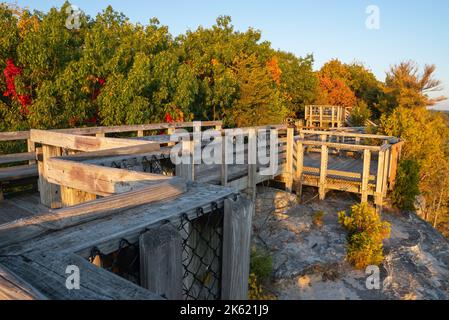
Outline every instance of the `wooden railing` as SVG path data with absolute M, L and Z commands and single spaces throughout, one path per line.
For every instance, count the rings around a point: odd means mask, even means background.
M 42 147 L 36 150 L 36 143 L 43 144 L 39 137 L 34 136 L 34 140 L 31 139 L 30 131 L 20 131 L 16 132 L 0 132 L 0 142 L 27 140 L 27 152 L 10 154 L 0 154 L 0 200 L 3 199 L 2 185 L 6 183 L 12 182 L 16 183 L 23 180 L 37 178 L 38 176 L 37 153 L 45 158 L 51 155 L 56 156 L 60 154 L 53 149 L 53 155 L 48 147 Z M 84 142 L 77 146 L 72 145 L 68 149 L 66 144 L 68 141 L 62 142 L 61 137 L 69 138 L 61 134 L 81 135 L 86 136 L 94 135 L 97 137 L 106 137 L 106 135 L 116 133 L 134 133 L 138 137 L 145 137 L 146 133 L 159 130 L 166 130 L 167 134 L 173 133 L 176 128 L 193 128 L 196 122 L 174 122 L 172 123 L 161 123 L 137 125 L 114 126 L 94 127 L 59 129 L 44 131 L 60 134 L 58 135 L 52 135 L 53 141 L 47 141 L 47 146 L 56 146 L 65 148 L 70 150 L 85 151 L 100 150 L 115 147 L 124 146 L 122 139 L 118 140 L 107 140 L 105 147 L 92 146 L 88 144 L 94 141 L 88 137 L 84 138 Z M 222 129 L 222 121 L 205 121 L 200 123 L 203 128 L 212 127 L 219 130 Z M 80 137 L 76 137 L 78 142 L 82 140 Z M 44 200 L 44 203 L 49 204 L 48 200 Z M 39 189 L 43 186 L 39 182 Z M 133 144 L 139 144 L 139 142 L 133 142 Z
M 320 105 L 322 106 L 315 105 L 305 106 L 305 118 L 307 127 L 312 127 L 316 125 L 319 127 L 340 127 L 344 125 L 346 120 L 345 116 L 346 112 L 346 108 L 341 106 L 336 106 Z
M 357 193 L 361 195 L 361 201 L 366 203 L 369 195 L 374 196 L 376 205 L 381 208 L 388 189 L 393 189 L 395 181 L 397 166 L 403 142 L 395 137 L 379 135 L 363 134 L 351 132 L 307 130 L 300 130 L 298 135 L 292 138 L 293 128 L 288 128 L 287 139 L 292 140 L 289 144 L 293 144 L 293 154 L 287 155 L 292 159 L 287 164 L 286 173 L 288 177 L 286 182 L 291 186 L 295 180 L 297 184 L 297 193 L 301 195 L 302 185 L 318 186 L 320 199 L 324 199 L 326 192 L 331 189 Z M 342 152 L 350 152 L 348 159 L 361 158 L 362 165 L 359 172 L 353 167 L 359 165 L 355 162 L 349 162 L 349 166 L 335 169 L 329 169 L 329 155 L 342 156 Z M 304 165 L 304 159 L 310 153 L 319 153 L 319 167 L 308 167 Z M 373 164 L 378 166 L 375 174 L 371 174 L 371 168 Z

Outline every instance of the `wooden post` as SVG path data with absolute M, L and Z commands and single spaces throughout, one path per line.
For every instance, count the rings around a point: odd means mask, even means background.
M 96 133 L 95 136 L 98 137 L 105 137 L 105 133 L 99 132 L 100 133 Z
M 332 129 L 335 125 L 335 108 L 336 107 L 332 106 L 332 119 L 331 127 Z
M 294 136 L 294 127 L 289 126 L 287 129 L 287 140 L 286 161 L 285 185 L 287 193 L 288 192 L 292 192 L 293 178 L 293 158 Z
M 304 115 L 306 127 L 308 127 L 308 122 L 309 124 L 308 117 L 309 117 L 308 110 L 309 107 L 307 106 L 305 106 Z
M 228 185 L 228 167 L 227 163 L 228 155 L 227 137 L 225 133 L 226 132 L 222 132 L 222 151 L 221 178 L 221 185 L 226 186 Z
M 314 107 L 310 107 L 310 127 L 314 126 L 313 125 L 313 111 Z
M 36 149 L 34 141 L 33 143 L 29 138 L 27 141 L 27 148 L 28 152 L 36 152 Z M 31 165 L 36 164 L 36 160 L 29 160 L 29 164 Z
M 140 266 L 141 286 L 170 300 L 182 300 L 182 294 L 183 273 L 182 256 L 182 240 L 178 231 L 172 225 L 165 225 L 155 229 L 151 230 L 141 235 L 139 240 L 140 260 Z
M 95 194 L 93 194 L 76 189 L 64 186 L 60 186 L 61 190 L 61 203 L 62 207 L 67 207 L 94 200 L 97 198 Z
M 385 152 L 384 162 L 383 177 L 383 183 L 382 188 L 383 192 L 383 196 L 386 197 L 388 188 L 388 178 L 389 168 L 390 152 L 390 148 L 387 148 Z
M 377 212 L 380 213 L 382 212 L 383 200 L 383 189 L 382 191 L 383 183 L 384 162 L 385 156 L 385 152 L 382 150 L 379 151 L 378 160 L 378 167 L 376 179 L 376 184 L 375 201 Z
M 319 197 L 320 201 L 325 199 L 327 184 L 327 176 L 328 156 L 328 149 L 327 145 L 322 145 L 321 148 L 321 157 L 320 170 L 319 191 Z
M 249 273 L 252 215 L 254 204 L 246 198 L 239 196 L 236 202 L 227 198 L 224 203 L 224 223 L 223 246 L 222 269 L 222 300 L 246 300 L 248 297 L 248 281 Z
M 339 105 L 337 108 L 337 127 L 340 128 L 341 126 L 341 119 L 342 117 L 341 112 L 341 108 Z
M 399 151 L 398 144 L 395 144 L 391 146 L 390 164 L 389 167 L 389 188 L 390 190 L 394 189 L 395 183 L 396 181 L 397 169 L 399 158 Z
M 256 188 L 257 182 L 256 184 L 257 172 L 257 141 L 256 130 L 253 128 L 249 129 L 248 150 L 248 188 L 251 201 L 255 202 L 256 198 Z
M 176 175 L 181 177 L 185 179 L 187 181 L 194 181 L 195 178 L 194 173 L 194 166 L 193 162 L 194 158 L 194 141 L 182 141 L 182 163 L 178 165 L 176 165 Z M 188 162 L 189 163 L 184 163 L 184 162 Z
M 370 172 L 371 152 L 367 149 L 364 150 L 363 163 L 363 168 L 361 194 L 362 194 L 361 198 L 361 202 L 367 202 L 368 200 L 368 189 Z
M 175 132 L 176 128 L 172 127 L 170 127 L 167 129 L 167 133 L 170 137 Z M 170 142 L 166 145 L 170 147 L 171 147 L 175 145 L 177 143 L 173 142 Z
M 56 147 L 47 145 L 42 146 L 43 159 L 42 164 L 39 168 L 40 190 L 41 203 L 46 206 L 52 208 L 61 208 L 60 186 L 53 184 L 49 183 L 46 179 L 46 173 L 47 169 L 46 166 L 46 162 L 49 158 L 53 157 L 57 157 L 62 155 L 62 151 L 60 147 Z
M 296 172 L 295 177 L 296 175 L 296 190 L 297 198 L 298 196 L 300 200 L 302 196 L 302 176 L 304 164 L 304 147 L 301 141 L 298 141 L 296 145 L 297 148 L 296 153 Z
M 320 119 L 319 120 L 320 122 L 319 127 L 322 128 L 323 126 L 323 106 L 320 106 L 319 109 L 319 115 Z
M 140 137 L 144 137 L 144 130 L 138 130 L 137 132 L 137 136 Z

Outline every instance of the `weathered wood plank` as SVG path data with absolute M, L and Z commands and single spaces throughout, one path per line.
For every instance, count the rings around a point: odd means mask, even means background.
M 60 186 L 49 181 L 46 163 L 53 157 L 58 157 L 62 155 L 62 151 L 60 147 L 51 146 L 47 145 L 42 146 L 43 157 L 42 166 L 38 167 L 44 171 L 39 172 L 40 179 L 40 189 L 41 203 L 50 208 L 61 208 Z
M 182 300 L 182 294 L 183 267 L 182 262 L 182 240 L 178 231 L 172 225 L 165 225 L 157 229 L 142 234 L 139 240 L 140 260 L 140 268 L 141 286 L 170 300 Z
M 52 131 L 60 133 L 79 134 L 85 135 L 85 134 L 108 133 L 115 133 L 136 132 L 140 130 L 150 131 L 153 130 L 159 130 L 171 128 L 186 128 L 193 127 L 193 122 L 173 122 L 171 123 L 156 123 L 152 124 L 130 125 L 111 126 L 103 127 L 90 127 L 80 128 L 58 129 Z M 221 121 L 204 121 L 200 123 L 204 127 L 213 127 L 222 123 Z
M 287 193 L 292 191 L 293 179 L 293 155 L 294 135 L 294 127 L 288 127 L 287 130 L 287 136 L 286 157 L 286 170 L 285 174 L 286 178 L 286 189 Z
M 47 180 L 52 183 L 73 188 L 97 195 L 106 196 L 112 194 L 126 192 L 139 188 L 144 184 L 154 184 L 174 179 L 172 177 L 156 174 L 104 167 L 95 165 L 60 159 L 48 159 L 45 163 Z
M 0 225 L 0 247 L 6 246 L 23 241 L 28 240 L 43 234 L 51 230 L 59 230 L 121 212 L 133 207 L 159 201 L 168 201 L 180 195 L 186 191 L 185 183 L 177 179 L 157 185 L 149 186 L 134 191 L 95 200 L 95 201 L 83 203 L 78 205 L 57 210 L 53 210 L 49 213 L 15 221 L 7 224 Z
M 16 153 L 12 154 L 0 155 L 0 164 L 5 164 L 19 162 L 27 161 L 31 160 L 35 160 L 35 152 L 27 152 L 25 153 Z
M 361 191 L 362 195 L 361 200 L 363 202 L 367 202 L 368 200 L 368 185 L 370 178 L 370 173 L 371 153 L 368 149 L 364 151 L 363 164 L 362 185 Z
M 47 251 L 76 252 L 85 257 L 89 257 L 92 247 L 97 246 L 105 255 L 116 250 L 120 239 L 124 238 L 133 243 L 137 241 L 140 234 L 150 226 L 157 226 L 168 220 L 176 222 L 184 213 L 191 218 L 197 215 L 197 208 L 202 207 L 205 212 L 210 212 L 212 207 L 211 203 L 216 202 L 219 208 L 223 206 L 223 199 L 235 193 L 232 189 L 219 186 L 191 184 L 185 194 L 167 200 L 121 210 L 112 218 L 107 216 L 55 232 L 51 232 L 51 229 L 47 229 L 48 235 L 43 234 L 32 241 L 21 242 L 10 246 L 0 247 L 0 254 L 20 254 L 26 252 L 33 252 L 41 250 Z M 63 210 L 69 210 L 72 208 L 64 208 Z M 86 203 L 78 206 L 86 206 Z
M 61 186 L 61 202 L 63 207 L 67 207 L 94 200 L 97 198 L 97 195 L 93 194 L 80 190 L 64 186 Z
M 104 138 L 99 137 L 85 136 L 41 130 L 36 130 L 32 129 L 30 134 L 30 138 L 33 142 L 51 146 L 65 148 L 80 151 L 94 151 L 140 145 L 154 145 L 154 149 L 150 151 L 158 150 L 159 146 L 157 143 L 142 141 L 134 139 Z
M 16 166 L 10 167 L 0 168 L 0 181 L 8 181 L 24 179 L 29 178 L 36 177 L 38 176 L 38 172 L 37 165 L 19 165 L 21 166 Z
M 222 284 L 222 299 L 227 300 L 244 300 L 248 298 L 248 286 L 250 251 L 252 217 L 252 213 L 254 204 L 246 198 L 241 196 L 235 201 L 227 199 L 224 204 L 224 224 L 223 247 Z
M 328 149 L 327 145 L 322 145 L 321 148 L 321 155 L 320 170 L 319 191 L 319 196 L 320 200 L 324 200 L 325 198 L 326 191 L 327 187 L 327 180 L 328 160 Z
M 86 260 L 74 254 L 62 254 L 50 251 L 46 253 L 40 252 L 18 257 L 0 258 L 0 262 L 8 267 L 13 269 L 21 278 L 28 282 L 33 284 L 35 288 L 51 299 L 64 300 L 80 299 L 97 300 L 110 300 L 123 299 L 146 300 L 161 299 L 161 297 L 114 274 L 103 269 L 97 267 L 90 263 Z M 75 266 L 79 268 L 80 282 L 79 281 L 80 288 L 71 290 L 67 288 L 66 283 L 70 274 L 66 273 L 68 266 Z
M 12 271 L 1 264 L 0 265 L 0 300 L 47 300 L 46 296 L 44 295 L 31 285 L 19 277 Z
M 341 143 L 337 143 L 318 141 L 303 140 L 302 142 L 304 145 L 311 146 L 320 146 L 325 145 L 330 148 L 333 148 L 345 150 L 353 150 L 357 151 L 360 150 L 364 150 L 366 149 L 372 151 L 378 151 L 382 148 L 378 146 L 357 145 Z
M 10 141 L 21 140 L 25 140 L 29 139 L 30 136 L 30 132 L 28 131 L 18 131 L 14 132 L 0 132 L 0 141 Z

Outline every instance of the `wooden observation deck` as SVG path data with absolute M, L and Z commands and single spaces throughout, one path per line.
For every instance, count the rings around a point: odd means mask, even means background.
M 233 134 L 230 145 L 221 142 L 216 152 L 221 158 L 244 159 L 239 164 L 231 163 L 207 164 L 202 160 L 197 161 L 197 155 L 207 151 L 208 142 L 228 137 L 231 132 L 222 129 L 221 122 L 189 122 L 55 130 L 0 133 L 0 141 L 28 141 L 26 152 L 0 155 L 0 185 L 6 198 L 0 202 L 0 299 L 246 299 L 249 264 L 251 222 L 257 184 L 274 179 L 283 180 L 287 190 L 300 194 L 303 186 L 316 187 L 322 200 L 330 189 L 360 194 L 362 202 L 372 198 L 379 209 L 387 192 L 393 187 L 402 142 L 393 137 L 343 131 L 327 131 L 307 130 L 284 125 L 241 129 Z M 278 153 L 268 152 L 269 163 L 248 161 L 260 151 L 261 130 L 268 130 L 274 135 L 266 142 L 278 147 Z M 185 128 L 189 138 L 207 128 L 215 129 L 211 138 L 199 142 L 190 139 L 177 143 L 169 138 L 177 128 Z M 74 290 L 67 282 L 67 271 L 77 267 L 80 275 L 79 289 Z M 170 159 L 174 147 L 190 160 L 176 165 Z M 337 127 L 343 110 L 331 109 L 331 122 Z M 36 187 L 18 195 L 17 188 L 22 185 Z M 279 165 L 268 175 L 263 171 L 275 161 Z M 243 143 L 240 149 L 236 145 L 240 138 Z

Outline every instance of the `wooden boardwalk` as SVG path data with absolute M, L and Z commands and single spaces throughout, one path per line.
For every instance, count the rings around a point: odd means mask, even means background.
M 0 133 L 0 141 L 27 139 L 29 147 L 26 155 L 0 155 L 0 162 L 13 166 L 3 168 L 6 199 L 0 202 L 0 297 L 12 298 L 91 299 L 246 299 L 248 281 L 251 224 L 257 184 L 274 179 L 284 180 L 287 190 L 301 194 L 302 185 L 316 187 L 322 200 L 328 190 L 340 190 L 360 194 L 362 202 L 372 197 L 381 209 L 383 198 L 394 183 L 401 142 L 393 137 L 341 131 L 316 131 L 284 126 L 271 126 L 264 128 L 274 130 L 279 152 L 271 156 L 270 161 L 278 161 L 277 171 L 265 176 L 261 170 L 268 166 L 247 162 L 258 151 L 256 128 L 244 128 L 237 134 L 247 141 L 243 147 L 243 164 L 192 164 L 198 150 L 205 147 L 192 141 L 180 142 L 181 149 L 191 161 L 176 166 L 169 160 L 174 143 L 169 138 L 177 126 L 190 129 L 191 134 L 203 130 L 195 123 L 138 125 L 137 126 L 86 128 L 47 131 L 35 130 L 25 133 Z M 10 198 L 8 188 L 16 182 L 23 182 L 16 172 L 38 167 L 39 194 L 28 194 Z M 81 290 L 68 290 L 65 286 L 67 265 L 77 265 L 83 274 Z M 219 121 L 202 124 L 224 134 Z M 120 138 L 105 136 L 125 133 L 136 133 Z M 167 135 L 149 135 L 162 129 L 167 131 Z M 197 280 L 207 275 L 212 281 L 205 283 Z M 221 144 L 221 156 L 230 152 Z M 164 261 L 164 268 L 152 261 Z M 233 147 L 232 158 L 238 154 Z M 134 259 L 126 258 L 134 252 Z M 10 287 L 11 278 L 16 287 Z

